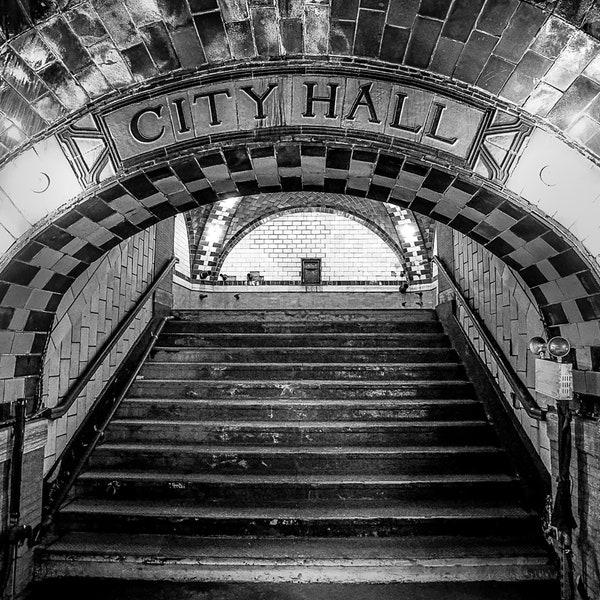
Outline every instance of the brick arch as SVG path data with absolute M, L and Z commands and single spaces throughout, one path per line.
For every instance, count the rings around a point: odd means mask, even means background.
M 262 225 L 280 217 L 290 214 L 305 213 L 322 213 L 335 214 L 359 223 L 377 235 L 390 249 L 398 258 L 402 264 L 408 280 L 412 282 L 411 275 L 412 271 L 409 260 L 399 243 L 395 240 L 378 225 L 351 210 L 342 210 L 324 205 L 314 206 L 310 205 L 285 209 L 276 209 L 263 215 L 247 224 L 236 232 L 227 242 L 220 253 L 212 274 L 212 279 L 217 280 L 225 260 L 232 250 L 250 233 Z
M 386 202 L 430 217 L 470 236 L 514 269 L 529 287 L 549 325 L 557 327 L 600 318 L 600 283 L 595 270 L 573 236 L 534 207 L 508 191 L 493 187 L 482 179 L 396 150 L 375 141 L 366 146 L 352 139 L 329 142 L 310 136 L 307 141 L 264 142 L 252 141 L 180 155 L 164 162 L 132 168 L 127 174 L 96 187 L 60 209 L 22 238 L 18 246 L 5 256 L 0 275 L 0 329 L 18 340 L 19 354 L 11 357 L 15 377 L 26 379 L 26 394 L 34 397 L 43 351 L 59 302 L 80 272 L 124 239 L 168 217 L 222 199 L 279 191 L 326 191 Z

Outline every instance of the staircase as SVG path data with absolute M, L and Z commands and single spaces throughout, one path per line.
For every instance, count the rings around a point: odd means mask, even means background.
M 553 598 L 555 572 L 542 545 L 538 517 L 520 502 L 521 485 L 434 312 L 429 310 L 274 310 L 266 311 L 180 311 L 161 334 L 151 360 L 147 362 L 59 516 L 56 535 L 37 555 L 38 580 L 66 577 L 208 582 L 315 583 L 395 583 L 429 585 L 492 582 L 471 598 L 518 598 L 497 585 L 527 585 L 528 595 L 544 589 L 545 598 Z

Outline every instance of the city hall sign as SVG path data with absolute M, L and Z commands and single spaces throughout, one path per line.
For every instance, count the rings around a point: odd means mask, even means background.
M 251 135 L 260 129 L 278 128 L 283 132 L 286 128 L 309 134 L 317 129 L 327 128 L 327 134 L 334 137 L 337 129 L 341 138 L 352 132 L 370 139 L 377 134 L 420 145 L 468 161 L 488 124 L 489 109 L 447 97 L 435 91 L 391 82 L 348 77 L 295 75 L 262 77 L 208 84 L 195 84 L 101 111 L 97 116 L 117 158 L 122 162 L 181 144 L 210 143 L 245 132 Z

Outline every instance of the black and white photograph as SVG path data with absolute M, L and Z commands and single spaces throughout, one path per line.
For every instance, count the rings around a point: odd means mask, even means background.
M 600 0 L 0 0 L 0 600 L 600 600 Z

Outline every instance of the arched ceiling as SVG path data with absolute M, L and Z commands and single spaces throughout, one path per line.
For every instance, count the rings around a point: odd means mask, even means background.
M 533 3 L 516 0 L 104 0 L 29 2 L 6 0 L 0 10 L 8 40 L 1 46 L 0 99 L 0 330 L 20 352 L 11 354 L 12 376 L 25 379 L 26 395 L 31 395 L 40 370 L 41 354 L 62 294 L 87 267 L 115 244 L 168 216 L 222 199 L 290 191 L 328 192 L 383 201 L 435 219 L 469 235 L 513 267 L 531 289 L 550 325 L 558 326 L 600 319 L 600 285 L 598 281 L 600 191 L 600 43 L 582 30 L 596 33 L 597 7 L 589 3 Z
M 402 260 L 407 277 L 412 284 L 424 284 L 432 282 L 428 253 L 419 224 L 412 211 L 387 203 L 375 201 L 368 198 L 330 193 L 297 191 L 248 196 L 244 199 L 234 198 L 216 202 L 210 207 L 202 207 L 187 213 L 188 237 L 191 243 L 190 261 L 192 278 L 197 279 L 202 272 L 210 272 L 212 280 L 216 280 L 222 264 L 227 255 L 239 241 L 253 229 L 267 220 L 290 211 L 326 209 L 357 219 L 378 234 Z
M 223 245 L 223 250 L 219 254 L 214 269 L 215 277 L 219 275 L 226 262 L 230 253 L 239 251 L 237 245 L 258 228 L 272 221 L 276 221 L 283 217 L 307 213 L 314 215 L 321 212 L 324 216 L 335 215 L 357 223 L 374 233 L 387 248 L 387 252 L 391 252 L 396 258 L 397 262 L 403 265 L 404 276 L 406 276 L 406 270 L 410 268 L 410 263 L 404 255 L 395 234 L 390 235 L 376 222 L 365 218 L 359 213 L 345 207 L 339 209 L 329 207 L 325 205 L 308 205 L 284 209 L 276 209 L 266 213 L 261 217 L 253 220 L 241 226 Z M 384 203 L 378 203 L 385 212 L 386 210 Z

